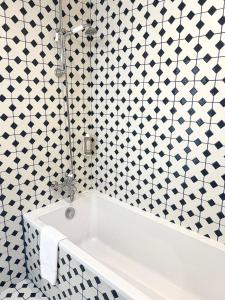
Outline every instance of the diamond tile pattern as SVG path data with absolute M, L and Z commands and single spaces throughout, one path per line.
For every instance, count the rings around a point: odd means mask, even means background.
M 225 239 L 225 210 L 224 206 L 225 192 L 225 133 L 224 129 L 225 103 L 223 90 L 225 81 L 224 46 L 224 0 L 213 1 L 209 0 L 189 1 L 156 0 L 132 1 L 102 1 L 97 0 L 92 4 L 91 15 L 93 22 L 98 28 L 98 33 L 91 45 L 92 57 L 91 61 L 92 77 L 91 92 L 96 143 L 96 162 L 94 168 L 95 186 L 100 190 L 158 216 L 224 243 Z
M 40 273 L 39 248 L 39 238 L 40 236 L 38 230 L 30 224 L 26 220 L 24 224 L 25 232 L 26 258 L 27 259 L 28 277 L 50 300 L 62 299 L 91 300 L 126 300 L 119 293 L 107 284 L 98 276 L 89 270 L 77 261 L 62 248 L 59 249 L 58 278 L 56 286 L 53 286 L 45 280 L 41 278 Z
M 54 40 L 55 29 L 58 25 L 58 0 L 47 1 L 39 0 L 32 1 L 8 0 L 0 2 L 0 63 L 1 67 L 0 78 L 1 91 L 0 96 L 0 234 L 0 291 L 22 280 L 26 276 L 25 267 L 24 244 L 21 218 L 23 213 L 45 205 L 56 200 L 51 193 L 50 186 L 52 181 L 60 181 L 69 169 L 69 147 L 65 84 L 64 79 L 55 78 L 54 71 L 59 62 L 58 47 Z M 88 188 L 87 180 L 91 173 L 89 169 L 90 161 L 84 159 L 81 153 L 81 145 L 76 146 L 78 141 L 80 141 L 85 128 L 84 114 L 80 115 L 81 108 L 87 112 L 88 108 L 83 105 L 83 95 L 76 90 L 71 74 L 76 74 L 76 81 L 81 83 L 80 90 L 86 89 L 83 76 L 85 63 L 82 59 L 85 45 L 76 45 L 79 50 L 79 54 L 71 52 L 77 47 L 68 42 L 67 43 L 69 57 L 68 61 L 69 77 L 69 97 L 71 101 L 71 121 L 73 125 L 74 153 L 77 157 L 74 161 L 74 167 L 78 180 L 78 191 Z M 70 6 L 69 1 L 64 1 L 64 18 L 65 26 L 73 26 L 72 22 L 78 22 L 80 16 L 76 15 L 75 2 L 70 16 Z M 79 65 L 80 72 L 75 71 Z M 81 9 L 83 4 L 79 3 Z M 81 44 L 81 39 L 77 42 Z
M 9 299 L 14 300 L 20 299 L 23 300 L 48 300 L 48 298 L 44 296 L 42 292 L 37 288 L 34 285 L 30 280 L 26 279 L 23 280 L 16 284 L 13 284 L 8 288 L 1 293 L 0 294 L 0 299 L 3 300 Z
M 224 0 L 175 1 L 171 0 L 113 0 L 77 1 L 67 0 L 63 2 L 63 21 L 65 29 L 69 29 L 89 19 L 98 29 L 97 36 L 87 39 L 83 34 L 68 38 L 66 45 L 68 79 L 74 161 L 73 165 L 78 181 L 79 191 L 90 188 L 96 188 L 149 212 L 221 242 L 225 243 L 225 211 L 224 207 L 225 193 L 224 128 L 225 102 L 223 93 L 225 80 L 224 23 L 225 23 Z M 54 41 L 54 33 L 58 23 L 58 0 L 28 0 L 6 0 L 0 2 L 0 83 L 1 87 L 0 100 L 1 109 L 0 120 L 0 291 L 24 279 L 26 274 L 22 222 L 22 214 L 57 200 L 51 195 L 50 185 L 52 181 L 60 181 L 69 168 L 68 129 L 64 78 L 56 79 L 54 71 L 59 62 L 58 46 Z M 96 152 L 93 158 L 82 156 L 82 137 L 86 132 L 95 136 Z

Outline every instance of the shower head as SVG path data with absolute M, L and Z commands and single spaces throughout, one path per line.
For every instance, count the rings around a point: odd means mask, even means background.
M 86 23 L 87 24 L 77 26 L 77 27 L 72 28 L 71 33 L 75 34 L 85 30 L 85 35 L 88 36 L 92 36 L 97 33 L 97 29 Z
M 88 27 L 85 32 L 85 35 L 88 36 L 92 36 L 97 33 L 97 29 L 91 26 L 88 26 Z

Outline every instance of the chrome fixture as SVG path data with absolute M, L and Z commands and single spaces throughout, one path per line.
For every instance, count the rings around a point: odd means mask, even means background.
M 60 61 L 59 66 L 55 69 L 55 73 L 56 77 L 60 78 L 61 77 L 65 75 L 66 75 L 66 63 L 65 46 L 65 36 L 67 32 L 66 32 L 64 28 L 58 28 L 60 29 L 56 29 L 55 37 L 55 41 L 57 42 L 59 50 Z
M 84 30 L 88 25 L 89 24 L 83 24 L 72 28 L 71 30 L 67 32 L 67 36 L 69 34 L 74 34 L 79 33 L 79 32 Z
M 70 220 L 71 218 L 72 220 L 75 215 L 75 209 L 74 208 L 70 206 L 71 207 L 68 207 L 65 211 L 65 217 Z
M 97 33 L 97 29 L 91 26 L 90 24 L 86 23 L 84 24 L 82 24 L 78 26 L 74 27 L 69 31 L 66 32 L 66 35 L 75 34 L 79 33 L 80 32 L 85 30 L 85 35 L 88 36 L 92 36 Z
M 88 134 L 86 134 L 83 138 L 83 154 L 86 156 L 91 156 L 92 154 L 93 147 L 92 144 L 92 137 Z
M 71 203 L 75 200 L 75 196 L 77 189 L 75 183 L 76 185 L 76 182 L 73 174 L 66 174 L 66 175 L 63 182 L 61 183 L 56 182 L 56 181 L 52 183 L 51 187 L 52 191 L 56 193 L 56 196 L 60 196 L 64 198 L 67 202 Z
M 59 78 L 66 74 L 66 60 L 65 47 L 65 43 L 66 37 L 73 34 L 77 34 L 80 32 L 85 30 L 85 35 L 89 37 L 92 36 L 97 33 L 97 29 L 91 26 L 90 24 L 86 23 L 78 26 L 74 27 L 69 31 L 67 31 L 63 28 L 61 27 L 58 29 L 56 29 L 55 37 L 55 41 L 59 44 L 60 54 L 60 65 L 55 70 L 55 75 Z
M 88 27 L 85 32 L 86 35 L 88 36 L 92 36 L 96 34 L 97 33 L 97 29 L 89 25 L 88 26 Z
M 56 68 L 55 73 L 57 77 L 61 77 L 65 74 L 65 79 L 64 81 L 66 93 L 66 105 L 67 111 L 68 131 L 69 146 L 70 162 L 70 169 L 71 175 L 74 179 L 75 177 L 73 166 L 73 155 L 72 146 L 71 129 L 70 108 L 69 98 L 68 83 L 66 68 L 66 64 L 65 43 L 65 37 L 66 31 L 63 27 L 62 8 L 62 0 L 59 0 L 59 27 L 56 31 L 55 39 L 58 45 L 59 50 L 60 62 L 59 66 Z M 75 194 L 71 191 L 70 195 L 73 195 L 73 198 Z M 70 196 L 72 202 L 72 196 Z
M 63 68 L 59 67 L 58 66 L 55 70 L 55 73 L 56 77 L 60 78 L 60 77 L 64 76 L 65 72 L 65 70 Z
M 64 77 L 64 82 L 66 94 L 66 107 L 67 111 L 68 131 L 69 144 L 70 164 L 70 170 L 71 174 L 67 175 L 64 179 L 63 183 L 59 183 L 55 182 L 52 185 L 52 190 L 57 193 L 60 193 L 65 199 L 69 199 L 69 202 L 73 202 L 75 198 L 76 189 L 75 182 L 75 177 L 73 165 L 73 156 L 72 145 L 71 130 L 70 107 L 69 97 L 67 68 L 66 63 L 66 48 L 65 46 L 67 37 L 72 34 L 77 34 L 82 31 L 85 31 L 85 35 L 89 37 L 97 33 L 97 30 L 87 23 L 82 24 L 78 26 L 74 27 L 69 31 L 65 30 L 63 26 L 62 9 L 62 0 L 59 0 L 59 27 L 56 31 L 55 35 L 55 39 L 58 48 L 60 59 L 58 67 L 55 70 L 55 75 L 59 78 Z

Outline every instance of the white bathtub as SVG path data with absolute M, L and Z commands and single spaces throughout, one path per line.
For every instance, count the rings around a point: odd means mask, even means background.
M 79 261 L 100 276 L 109 284 L 118 290 L 126 299 L 145 300 L 160 300 L 164 299 L 171 300 L 225 300 L 225 246 L 156 217 L 96 191 L 90 191 L 80 196 L 75 204 L 76 210 L 76 215 L 73 220 L 66 220 L 65 215 L 65 208 L 69 206 L 62 201 L 34 211 L 25 215 L 25 219 L 39 230 L 46 224 L 53 226 L 69 238 L 61 242 L 60 246 Z

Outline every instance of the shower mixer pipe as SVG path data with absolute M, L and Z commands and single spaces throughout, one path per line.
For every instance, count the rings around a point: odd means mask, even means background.
M 85 31 L 85 35 L 89 37 L 97 33 L 97 29 L 91 26 L 90 24 L 86 23 L 77 26 L 68 31 L 63 27 L 63 21 L 62 16 L 63 12 L 62 7 L 62 0 L 59 0 L 59 27 L 56 31 L 55 36 L 55 42 L 56 40 L 59 56 L 59 66 L 55 70 L 55 75 L 59 78 L 64 77 L 63 80 L 64 85 L 65 85 L 67 113 L 68 127 L 69 150 L 70 158 L 70 174 L 64 178 L 64 183 L 57 186 L 53 184 L 53 188 L 60 186 L 64 191 L 69 191 L 70 197 L 70 202 L 73 202 L 75 198 L 74 186 L 75 180 L 75 176 L 73 164 L 73 159 L 71 127 L 70 110 L 70 102 L 68 84 L 67 66 L 66 61 L 66 37 L 74 35 L 80 32 Z
M 60 52 L 60 64 L 58 68 L 56 68 L 55 72 L 56 76 L 60 78 L 61 77 L 64 75 L 65 75 L 66 65 L 66 58 L 65 47 L 66 37 L 74 34 L 78 34 L 80 32 L 85 30 L 85 35 L 90 37 L 97 33 L 97 29 L 93 27 L 91 27 L 91 25 L 87 23 L 83 23 L 85 24 L 82 24 L 72 28 L 71 30 L 67 31 L 62 26 L 58 29 L 56 29 L 55 37 L 55 41 L 58 43 Z

